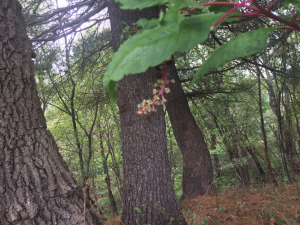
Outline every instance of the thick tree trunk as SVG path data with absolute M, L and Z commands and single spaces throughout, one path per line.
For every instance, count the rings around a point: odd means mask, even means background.
M 121 126 L 121 134 L 123 154 L 124 184 L 122 222 L 125 224 L 169 224 L 186 224 L 186 222 L 182 219 L 173 188 L 170 169 L 168 159 L 166 140 L 166 128 L 162 106 L 157 107 L 157 112 L 142 116 L 137 114 L 137 105 L 145 99 L 151 98 L 154 86 L 156 70 L 150 67 L 145 73 L 127 76 L 118 83 L 118 104 L 120 112 Z M 159 12 L 158 8 L 152 8 L 140 11 L 124 10 L 120 10 L 119 5 L 112 1 L 108 1 L 108 9 L 110 17 L 114 50 L 116 51 L 120 44 L 120 36 L 124 27 L 121 23 L 123 21 L 129 25 L 141 18 L 145 18 L 150 19 L 158 16 Z
M 199 128 L 189 108 L 188 102 L 181 85 L 174 62 L 168 66 L 169 78 L 167 79 L 174 79 L 176 83 L 169 83 L 170 93 L 166 97 L 167 99 L 166 106 L 176 140 L 183 156 L 183 194 L 180 200 L 188 199 L 207 194 L 211 194 L 213 190 L 212 183 L 213 185 L 213 167 L 209 151 L 202 132 Z
M 1 0 L 0 5 L 0 101 L 0 214 L 0 225 L 17 224 L 59 224 L 64 225 L 85 224 L 93 224 L 92 211 L 87 212 L 85 220 L 83 214 L 83 202 L 74 180 L 71 176 L 64 161 L 59 153 L 58 148 L 51 134 L 46 128 L 46 123 L 37 93 L 37 88 L 33 72 L 33 63 L 31 59 L 31 47 L 25 29 L 20 5 L 17 0 Z M 95 217 L 97 224 L 101 224 L 100 220 Z

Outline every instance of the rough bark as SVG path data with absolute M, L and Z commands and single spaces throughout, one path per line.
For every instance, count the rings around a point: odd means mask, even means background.
M 74 180 L 71 176 L 64 161 L 59 153 L 58 148 L 51 134 L 46 128 L 46 123 L 38 96 L 31 58 L 31 45 L 26 33 L 20 5 L 17 0 L 1 0 L 0 5 L 0 152 L 0 225 L 19 224 L 37 225 L 50 224 L 72 225 L 79 224 L 93 224 L 93 217 L 97 224 L 102 224 L 99 218 L 91 216 L 92 211 L 87 212 L 85 220 L 83 214 L 84 203 Z
M 166 141 L 166 128 L 163 110 L 162 106 L 158 107 L 157 112 L 142 116 L 137 114 L 137 106 L 142 100 L 151 98 L 154 87 L 156 70 L 151 68 L 144 73 L 127 76 L 118 83 L 118 103 L 120 115 L 122 147 L 123 151 L 124 185 L 122 221 L 125 224 L 169 224 L 187 224 L 182 218 L 180 210 L 177 203 L 171 179 L 171 174 L 169 165 Z M 120 10 L 119 5 L 112 1 L 108 1 L 108 10 L 110 17 L 113 43 L 113 47 L 116 52 L 120 44 L 120 36 L 124 27 L 121 23 L 123 21 L 129 25 L 141 18 L 145 18 L 150 19 L 159 15 L 159 8 L 151 8 L 139 11 L 125 10 Z
M 212 183 L 213 185 L 213 167 L 209 151 L 202 132 L 198 126 L 189 108 L 189 105 L 181 85 L 174 62 L 168 66 L 169 78 L 167 79 L 174 79 L 176 83 L 169 83 L 170 93 L 166 97 L 167 99 L 166 106 L 173 130 L 178 146 L 182 153 L 183 157 L 183 193 L 181 200 L 186 198 L 190 199 L 195 197 L 213 193 Z

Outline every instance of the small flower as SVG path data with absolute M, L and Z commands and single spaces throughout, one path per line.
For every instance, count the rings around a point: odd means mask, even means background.
M 159 84 L 163 84 L 164 82 L 164 80 L 160 79 L 158 79 L 157 82 Z

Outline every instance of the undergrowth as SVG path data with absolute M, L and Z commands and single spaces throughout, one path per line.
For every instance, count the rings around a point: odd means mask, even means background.
M 300 196 L 299 192 L 300 182 L 289 185 L 283 183 L 276 187 L 272 186 L 261 186 L 245 188 L 237 188 L 223 189 L 213 196 L 203 196 L 187 201 L 181 203 L 182 216 L 184 217 L 189 225 L 256 225 L 260 224 L 265 225 L 295 225 L 300 224 Z M 120 224 L 120 215 L 112 220 L 106 221 L 105 225 L 116 225 Z

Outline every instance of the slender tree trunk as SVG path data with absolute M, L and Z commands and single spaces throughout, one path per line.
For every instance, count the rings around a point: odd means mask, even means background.
M 124 184 L 122 222 L 125 224 L 169 224 L 186 224 L 182 217 L 177 202 L 171 179 L 171 174 L 168 159 L 166 140 L 166 128 L 164 115 L 162 106 L 157 107 L 157 112 L 142 116 L 137 114 L 137 105 L 144 100 L 152 97 L 152 93 L 156 79 L 155 76 L 156 72 L 154 68 L 150 68 L 144 73 L 133 75 L 128 75 L 118 83 L 118 101 L 121 123 L 121 134 L 123 154 Z M 127 10 L 121 10 L 118 4 L 112 1 L 107 2 L 111 24 L 113 44 L 115 52 L 120 45 L 120 36 L 125 25 L 120 22 L 124 21 L 129 25 L 141 18 L 145 18 L 150 19 L 158 16 L 159 12 L 157 7 L 139 11 Z
M 283 87 L 284 92 L 283 107 L 284 105 L 285 113 L 285 118 L 283 123 L 284 137 L 283 135 L 286 148 L 286 152 L 287 162 L 293 174 L 293 178 L 297 173 L 298 175 L 298 168 L 297 170 L 298 164 L 298 154 L 295 147 L 293 131 L 293 124 L 291 119 L 292 115 L 290 107 L 290 97 L 289 88 L 288 88 L 286 83 L 284 83 L 284 89 Z
M 252 149 L 252 147 L 246 147 L 247 152 L 248 152 L 252 159 L 256 167 L 259 172 L 259 177 L 257 177 L 258 182 L 262 183 L 261 182 L 261 181 L 263 182 L 265 183 L 266 179 L 265 180 L 266 176 L 265 171 L 263 169 L 260 163 L 258 158 L 257 157 L 254 153 Z M 261 180 L 260 182 L 259 179 Z
M 111 188 L 111 186 L 109 172 L 107 161 L 107 156 L 105 156 L 105 154 L 104 150 L 102 134 L 99 134 L 99 138 L 101 151 L 102 163 L 103 161 L 104 174 L 106 175 L 105 180 L 107 185 L 107 189 L 110 202 L 110 206 L 113 216 L 117 215 L 118 213 L 118 212 L 114 198 Z
M 213 167 L 209 151 L 202 132 L 198 126 L 191 112 L 184 92 L 182 88 L 174 62 L 168 66 L 169 79 L 174 79 L 176 83 L 169 83 L 170 92 L 167 96 L 166 106 L 173 130 L 178 146 L 182 153 L 183 157 L 183 193 L 181 200 L 186 198 L 190 199 L 195 197 L 213 193 Z
M 31 59 L 31 45 L 26 33 L 20 5 L 17 0 L 1 0 L 0 5 L 0 94 L 0 214 L 0 225 L 25 224 L 67 224 L 71 225 L 78 224 L 93 224 L 93 217 L 97 224 L 101 224 L 100 218 L 92 216 L 92 211 L 86 210 L 85 219 L 83 214 L 84 202 L 80 196 L 82 192 L 78 190 L 75 181 L 71 176 L 64 161 L 59 153 L 58 148 L 51 134 L 46 128 L 46 123 L 37 93 L 37 88 L 33 72 L 33 63 Z
M 271 77 L 268 70 L 266 70 L 266 73 L 267 77 L 266 82 L 268 86 L 269 102 L 270 107 L 272 110 L 277 119 L 278 125 L 279 134 L 277 135 L 277 139 L 279 146 L 279 151 L 280 149 L 283 165 L 283 167 L 287 177 L 288 177 L 289 182 L 292 182 L 292 178 L 288 169 L 288 167 L 286 159 L 286 149 L 283 142 L 284 141 L 283 128 L 283 119 L 281 115 L 280 98 L 281 100 L 281 90 L 277 95 L 275 92 L 271 78 Z M 266 63 L 266 59 L 265 55 L 263 59 Z
M 213 163 L 216 174 L 215 178 L 216 176 L 216 178 L 221 176 L 220 167 L 219 159 L 217 155 L 215 154 L 212 155 L 213 161 Z M 216 149 L 216 136 L 217 135 L 213 134 L 211 136 L 211 149 L 214 150 Z
M 259 66 L 255 66 L 257 67 L 258 86 L 259 107 L 260 119 L 262 135 L 263 135 L 264 149 L 265 159 L 267 166 L 268 176 L 268 180 L 272 182 L 275 185 L 277 185 L 277 182 L 273 174 L 273 171 L 271 165 L 270 158 L 268 152 L 268 146 L 266 134 L 265 130 L 263 113 L 262 109 L 261 90 L 261 72 L 258 67 Z

